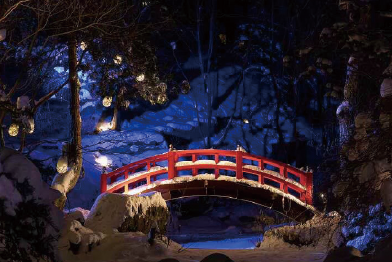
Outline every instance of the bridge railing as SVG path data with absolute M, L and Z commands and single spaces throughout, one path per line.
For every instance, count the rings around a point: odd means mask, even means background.
M 308 204 L 312 204 L 312 199 L 313 177 L 312 173 L 303 171 L 284 163 L 259 156 L 240 151 L 232 151 L 209 149 L 196 149 L 194 150 L 185 150 L 173 151 L 160 155 L 150 157 L 130 164 L 108 173 L 102 174 L 101 179 L 101 192 L 120 192 L 126 193 L 130 190 L 143 185 L 148 185 L 163 177 L 163 179 L 172 179 L 181 175 L 181 171 L 190 171 L 192 176 L 198 175 L 199 170 L 213 170 L 216 179 L 223 175 L 220 173 L 230 171 L 235 174 L 236 179 L 244 179 L 257 181 L 260 184 L 266 184 L 275 187 L 287 194 L 293 195 Z

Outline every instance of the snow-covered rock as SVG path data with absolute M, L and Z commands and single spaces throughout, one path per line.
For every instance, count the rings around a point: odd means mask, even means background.
M 106 193 L 99 196 L 95 202 L 86 220 L 85 226 L 94 230 L 102 232 L 106 234 L 112 234 L 119 231 L 140 231 L 146 233 L 150 228 L 153 222 L 157 221 L 158 225 L 161 230 L 165 229 L 168 217 L 168 210 L 165 201 L 159 193 L 154 194 L 150 196 L 132 196 L 121 194 L 110 194 Z

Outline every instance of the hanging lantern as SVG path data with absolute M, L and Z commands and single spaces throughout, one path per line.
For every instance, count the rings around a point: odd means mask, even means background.
M 104 107 L 110 107 L 112 102 L 112 97 L 108 96 L 107 96 L 103 99 L 102 103 Z
M 35 128 L 34 118 L 30 118 L 28 121 L 29 126 L 28 131 L 28 133 L 32 134 L 34 132 Z
M 136 77 L 136 79 L 139 83 L 140 82 L 144 81 L 145 77 L 144 74 L 140 74 L 140 75 Z
M 87 44 L 85 42 L 81 42 L 80 47 L 83 51 L 84 50 L 87 48 Z
M 57 172 L 61 174 L 66 172 L 68 169 L 68 159 L 66 155 L 64 155 L 60 157 L 57 163 L 56 170 L 57 168 Z
M 181 87 L 181 91 L 184 95 L 185 94 L 189 93 L 191 87 L 190 86 L 189 82 L 187 80 L 183 80 L 180 87 Z
M 114 63 L 119 65 L 120 64 L 122 63 L 122 57 L 120 55 L 116 55 L 114 59 L 113 58 Z
M 167 88 L 167 87 L 166 83 L 160 82 L 162 83 L 158 84 L 158 88 L 159 88 L 161 92 L 166 92 Z
M 29 108 L 30 108 L 30 98 L 27 96 L 21 96 L 17 98 L 17 109 L 24 111 L 25 110 Z
M 157 99 L 157 103 L 162 104 L 163 104 L 167 101 L 167 97 L 166 94 L 160 94 Z
M 17 136 L 19 131 L 19 126 L 18 124 L 12 123 L 9 128 L 8 131 L 9 135 L 12 136 Z

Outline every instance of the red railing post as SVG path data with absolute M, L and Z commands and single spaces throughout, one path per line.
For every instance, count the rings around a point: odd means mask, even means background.
M 104 173 L 102 174 L 101 175 L 101 193 L 103 193 L 107 191 L 107 175 L 108 174 Z
M 219 170 L 218 166 L 216 166 L 215 171 L 215 179 L 218 179 L 219 175 Z M 215 164 L 217 165 L 219 162 L 219 154 L 215 154 Z
M 260 161 L 258 163 L 258 167 L 262 170 L 264 170 L 264 162 L 261 158 Z
M 192 176 L 197 176 L 197 169 L 196 168 L 192 168 Z M 196 155 L 194 154 L 192 154 L 192 162 L 194 163 L 196 160 Z
M 306 178 L 307 176 L 306 183 L 306 203 L 310 205 L 312 205 L 313 199 L 313 173 L 309 173 L 311 172 L 307 173 L 306 174 Z
M 171 151 L 169 151 L 168 154 L 168 179 L 174 179 L 172 178 L 176 177 L 175 162 L 175 156 L 176 156 L 175 152 Z
M 243 160 L 242 155 L 243 155 L 242 151 L 238 151 L 240 150 L 236 151 L 236 178 L 238 179 L 242 179 L 243 177 Z
M 129 176 L 129 172 L 127 169 L 124 173 L 124 180 L 127 180 Z M 124 186 L 124 193 L 127 193 L 128 191 L 128 184 L 127 182 Z

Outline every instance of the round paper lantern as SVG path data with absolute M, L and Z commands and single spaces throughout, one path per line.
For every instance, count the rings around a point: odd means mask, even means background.
M 144 74 L 140 74 L 140 75 L 136 77 L 136 79 L 139 83 L 140 82 L 144 81 L 145 77 Z
M 18 124 L 12 123 L 9 128 L 8 131 L 9 135 L 12 136 L 17 136 L 19 131 L 19 126 Z
M 112 97 L 108 96 L 107 96 L 103 99 L 102 103 L 104 107 L 110 107 L 112 102 Z

